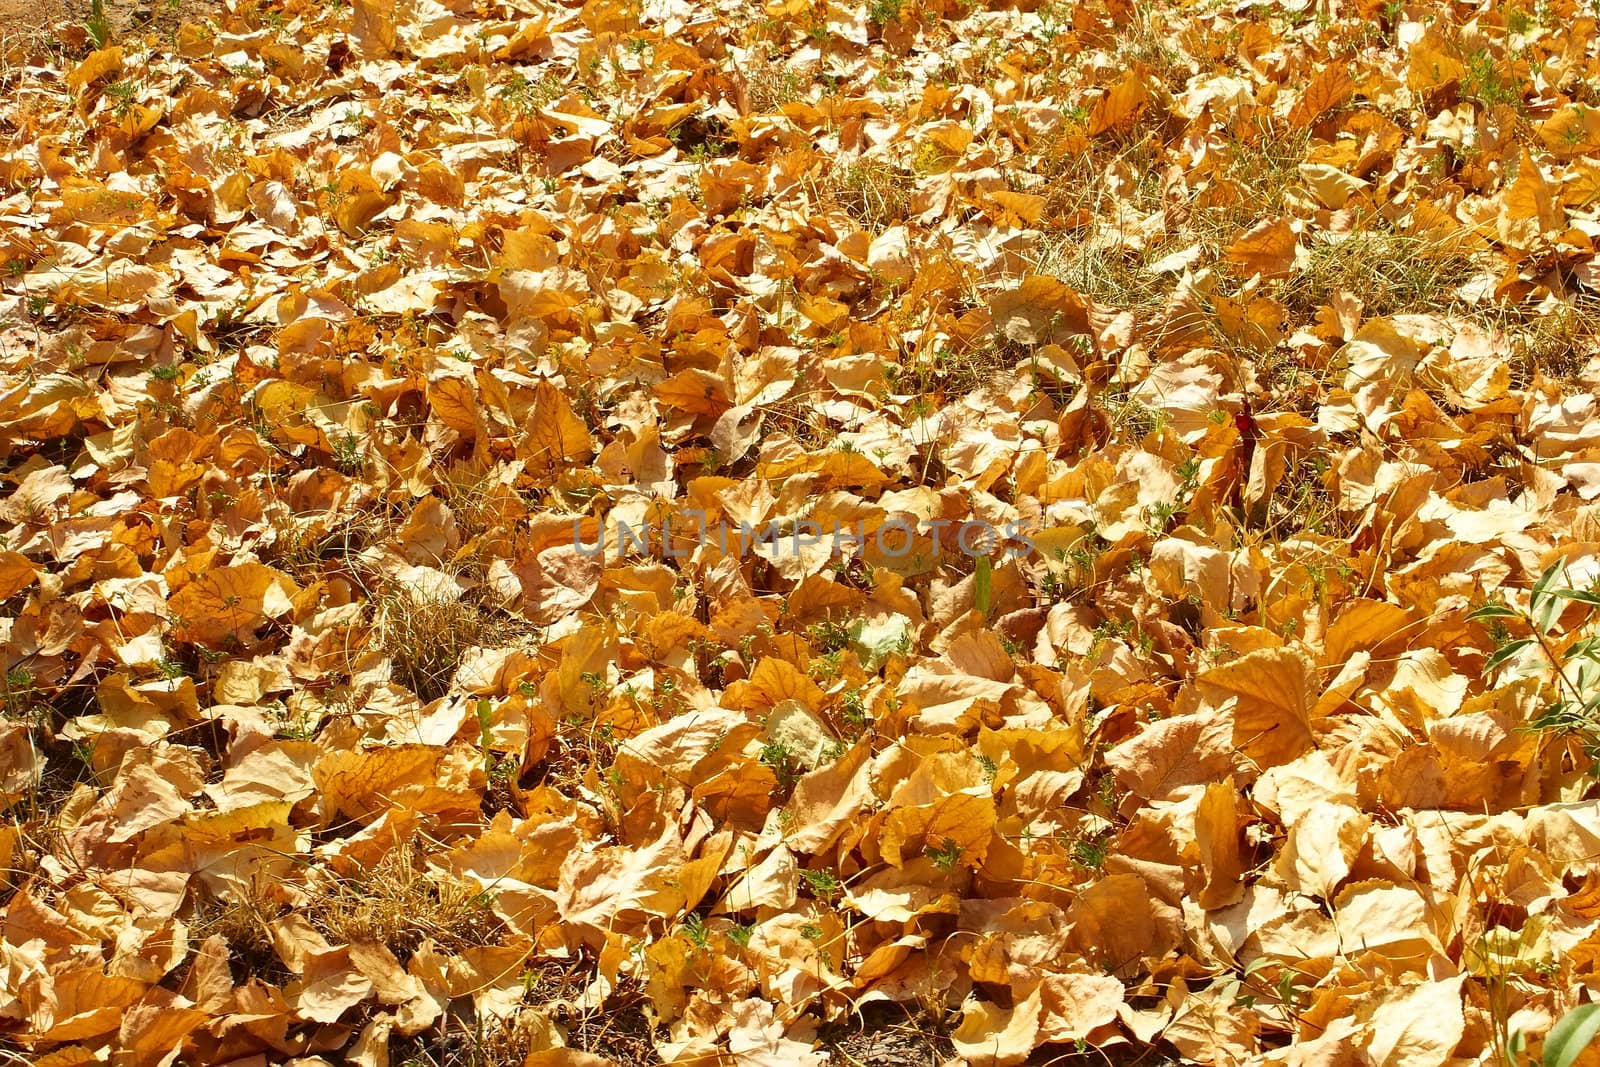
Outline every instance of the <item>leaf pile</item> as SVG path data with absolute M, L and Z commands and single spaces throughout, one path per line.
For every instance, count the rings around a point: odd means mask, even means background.
M 1556 562 L 1580 592 L 1599 575 L 1600 72 L 1594 10 L 1577 5 L 1177 5 L 780 0 L 762 9 L 686 1 L 415 0 L 331 5 L 230 0 L 210 21 L 94 45 L 79 28 L 5 42 L 0 78 L 0 641 L 6 669 L 0 741 L 0 1042 L 36 1064 L 511 1062 L 824 1063 L 823 1029 L 876 1002 L 924 1013 L 970 1064 L 1007 1067 L 1043 1048 L 1137 1052 L 1157 1042 L 1192 1062 L 1435 1065 L 1537 1053 L 1555 1019 L 1600 993 L 1600 822 L 1588 736 L 1545 715 L 1565 694 L 1550 657 L 1587 636 L 1584 600 L 1542 612 L 1540 641 L 1467 617 L 1491 599 L 1525 616 L 1534 580 Z M 967 522 L 1025 532 L 977 551 L 955 535 Z M 643 551 L 618 552 L 623 533 L 677 521 Z M 838 525 L 867 534 L 859 544 L 793 536 Z

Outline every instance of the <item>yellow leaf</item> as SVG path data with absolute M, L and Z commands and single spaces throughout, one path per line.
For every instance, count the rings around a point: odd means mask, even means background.
M 1138 966 L 1142 958 L 1165 950 L 1164 934 L 1158 925 L 1150 888 L 1139 875 L 1127 873 L 1110 874 L 1092 884 L 1075 898 L 1067 911 L 1071 927 L 1069 940 L 1074 950 L 1114 971 L 1125 973 Z
M 1548 150 L 1560 156 L 1567 157 L 1593 154 L 1600 150 L 1600 108 L 1578 104 L 1565 107 L 1557 111 L 1540 125 L 1539 134 Z
M 1031 226 L 1039 222 L 1043 215 L 1047 201 L 1044 196 L 1001 190 L 990 194 L 990 198 L 1000 209 L 1006 223 Z
M 35 791 L 44 769 L 44 758 L 34 744 L 26 726 L 8 721 L 0 724 L 0 768 L 0 807 L 6 807 Z
M 1442 27 L 1436 25 L 1430 27 L 1426 34 L 1412 45 L 1408 57 L 1406 85 L 1413 90 L 1431 91 L 1459 80 L 1467 72 L 1464 64 L 1457 58 L 1453 47 L 1444 35 Z
M 361 55 L 371 57 L 382 57 L 394 52 L 397 42 L 397 28 L 393 17 L 395 5 L 384 0 L 355 0 L 351 34 Z
M 10 550 L 0 551 L 0 601 L 7 599 L 34 583 L 38 576 L 38 571 L 32 562 L 20 553 Z
M 750 707 L 766 710 L 787 701 L 795 701 L 808 710 L 817 710 L 824 706 L 825 698 L 822 690 L 803 672 L 786 660 L 770 655 L 760 662 L 750 677 L 749 684 L 758 698 L 747 703 Z
M 477 393 L 473 383 L 459 376 L 451 375 L 430 379 L 427 388 L 427 397 L 431 413 L 441 423 L 460 434 L 466 441 L 476 437 L 480 422 Z
M 563 266 L 556 266 L 546 270 L 502 269 L 495 276 L 496 286 L 507 307 L 507 313 L 513 318 L 547 319 L 570 314 L 590 297 L 588 278 L 583 273 Z
M 299 981 L 289 983 L 284 990 L 286 1000 L 301 1018 L 316 1022 L 333 1023 L 346 1011 L 371 995 L 374 990 L 373 983 L 352 964 L 348 946 L 308 952 L 305 956 L 304 972 Z
M 1025 1060 L 1036 1045 L 1041 1004 L 1037 991 L 1010 1009 L 977 999 L 969 999 L 963 1007 L 963 1021 L 951 1035 L 951 1043 L 963 1059 L 974 1067 L 1014 1067 Z
M 1462 999 L 1463 976 L 1436 981 L 1423 980 L 1381 991 L 1363 1006 L 1362 1012 L 1370 1029 L 1370 1037 L 1361 1042 L 1365 1061 L 1379 1067 L 1441 1067 L 1450 1061 L 1466 1029 Z
M 393 804 L 395 793 L 402 788 L 430 783 L 441 756 L 441 750 L 430 745 L 413 744 L 361 751 L 339 751 L 327 753 L 312 769 L 313 780 L 321 793 L 325 808 L 332 814 L 347 815 L 358 818 L 382 812 Z
M 363 169 L 352 167 L 340 174 L 336 190 L 331 199 L 333 219 L 345 235 L 358 238 L 375 217 L 390 205 L 390 200 L 374 177 Z
M 857 452 L 828 451 L 821 453 L 807 453 L 761 465 L 757 470 L 760 476 L 774 481 L 797 475 L 818 475 L 818 488 L 875 487 L 885 484 L 890 479 L 869 457 Z
M 1262 648 L 1200 674 L 1196 679 L 1202 694 L 1233 709 L 1234 740 L 1256 763 L 1267 767 L 1287 762 L 1313 746 L 1309 720 L 1317 674 L 1313 663 L 1305 653 L 1287 648 Z
M 131 139 L 137 138 L 155 127 L 165 115 L 165 108 L 160 104 L 143 105 L 135 103 L 130 106 L 120 122 L 120 127 L 124 134 Z
M 771 793 L 778 785 L 776 774 L 764 764 L 747 764 L 718 771 L 693 788 L 693 799 L 722 825 L 744 831 L 755 832 L 759 830 L 771 807 Z
M 293 419 L 298 419 L 314 401 L 317 395 L 314 389 L 281 379 L 273 379 L 260 386 L 252 396 L 253 401 L 266 417 L 268 423 L 276 427 Z
M 1089 333 L 1088 306 L 1082 297 L 1057 278 L 1044 275 L 1034 275 L 1023 279 L 1017 287 L 996 293 L 990 300 L 989 309 L 995 327 L 1009 339 L 1025 344 L 1037 344 L 1047 341 L 1062 343 L 1071 335 Z
M 531 469 L 558 467 L 570 461 L 586 457 L 593 452 L 593 442 L 585 423 L 578 418 L 563 392 L 551 381 L 544 379 L 539 382 L 524 426 L 521 453 Z
M 1047 974 L 1039 989 L 1042 1008 L 1039 1035 L 1042 1043 L 1055 1044 L 1086 1039 L 1091 1031 L 1114 1022 L 1124 1001 L 1125 988 L 1121 981 L 1108 975 L 1076 972 Z
M 1336 210 L 1345 206 L 1352 196 L 1370 187 L 1370 183 L 1354 177 L 1336 167 L 1324 164 L 1302 163 L 1298 169 L 1309 190 L 1324 206 Z
M 1501 214 L 1498 219 L 1498 233 L 1502 244 L 1524 251 L 1532 249 L 1543 237 L 1558 230 L 1560 218 L 1555 205 L 1554 190 L 1525 146 L 1521 153 L 1515 180 L 1504 195 Z
M 1238 793 L 1232 778 L 1207 785 L 1197 810 L 1195 831 L 1205 883 L 1196 896 L 1196 902 L 1207 911 L 1235 904 L 1243 898 L 1245 890 L 1241 862 Z
M 880 845 L 884 861 L 897 867 L 907 860 L 923 854 L 948 856 L 947 862 L 973 868 L 980 866 L 994 832 L 997 816 L 992 798 L 971 793 L 954 793 L 931 804 L 897 808 L 891 811 L 884 823 Z
M 804 775 L 796 786 L 787 808 L 795 817 L 792 822 L 793 830 L 786 838 L 786 844 L 797 851 L 813 854 L 820 853 L 835 840 L 872 799 L 872 787 L 867 769 L 871 755 L 870 747 L 864 742 L 855 745 L 843 755 L 820 769 Z
M 7 824 L 0 827 L 0 892 L 10 893 L 15 888 L 12 872 L 16 870 L 13 864 L 17 847 L 21 839 L 20 830 L 16 824 Z M 0 794 L 0 802 L 9 803 L 10 799 Z
M 99 963 L 89 967 L 63 968 L 51 978 L 52 1010 L 46 1009 L 45 1017 L 52 1020 L 38 1037 L 54 1042 L 74 1041 L 114 1031 L 118 1028 L 125 1010 L 137 1002 L 147 989 L 145 983 L 132 979 L 105 975 Z
M 697 368 L 687 368 L 653 387 L 653 392 L 663 405 L 688 413 L 718 417 L 732 406 L 730 388 L 724 379 L 710 371 Z

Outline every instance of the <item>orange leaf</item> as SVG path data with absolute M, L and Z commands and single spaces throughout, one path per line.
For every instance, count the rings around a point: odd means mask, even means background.
M 1539 126 L 1539 134 L 1547 149 L 1553 153 L 1566 157 L 1592 154 L 1600 150 L 1600 109 L 1583 105 L 1570 105 L 1554 113 Z
M 0 551 L 0 600 L 8 599 L 34 582 L 38 575 L 37 569 L 27 557 L 15 551 Z
M 1344 66 L 1334 62 L 1323 66 L 1303 92 L 1289 114 L 1289 123 L 1298 128 L 1308 127 L 1325 114 L 1345 104 L 1354 95 L 1357 85 Z
M 1297 242 L 1295 233 L 1288 220 L 1277 218 L 1265 220 L 1238 236 L 1226 251 L 1225 259 L 1238 268 L 1234 273 L 1243 279 L 1258 275 L 1264 278 L 1280 277 L 1288 274 L 1294 265 Z
M 329 753 L 313 767 L 313 776 L 328 812 L 359 817 L 380 812 L 392 804 L 396 791 L 406 787 L 426 784 L 434 780 L 434 769 L 440 761 L 441 750 L 433 746 L 413 744 L 365 751 L 337 751 Z
M 431 414 L 446 426 L 460 434 L 466 441 L 476 437 L 480 422 L 478 396 L 472 382 L 460 376 L 450 375 L 435 378 L 429 381 L 427 388 L 427 396 Z
M 219 646 L 231 639 L 247 644 L 259 626 L 290 613 L 298 587 L 287 575 L 261 563 L 245 563 L 210 572 L 194 579 L 169 600 L 169 609 L 178 622 L 175 633 L 178 639 Z
M 1239 795 L 1232 778 L 1227 778 L 1206 787 L 1196 814 L 1196 836 L 1205 883 L 1196 896 L 1197 903 L 1207 911 L 1238 903 L 1244 896 L 1243 872 L 1239 841 Z
M 1090 115 L 1088 133 L 1092 137 L 1131 124 L 1150 99 L 1149 89 L 1137 73 L 1130 70 L 1095 103 Z
M 123 49 L 118 45 L 94 51 L 68 73 L 66 79 L 69 90 L 76 92 L 88 85 L 120 69 L 123 61 Z

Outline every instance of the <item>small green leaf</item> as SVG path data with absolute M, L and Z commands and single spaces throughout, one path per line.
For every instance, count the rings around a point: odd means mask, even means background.
M 1518 612 L 1503 603 L 1487 603 L 1469 613 L 1466 617 L 1467 621 L 1480 621 L 1493 618 L 1510 617 L 1518 617 Z
M 1563 564 L 1558 562 L 1546 570 L 1536 582 L 1531 592 L 1530 603 L 1535 623 L 1542 633 L 1549 633 L 1555 624 L 1565 605 L 1552 589 L 1557 578 L 1563 571 Z
M 1600 665 L 1590 658 L 1577 662 L 1577 689 L 1581 692 L 1593 692 L 1600 683 Z
M 1551 592 L 1551 596 L 1563 599 L 1576 601 L 1594 606 L 1600 606 L 1600 595 L 1590 591 L 1569 589 L 1559 589 Z
M 1505 663 L 1525 648 L 1534 643 L 1534 638 L 1522 638 L 1508 643 L 1497 650 L 1485 661 L 1485 672 L 1492 671 Z
M 1562 571 L 1563 567 L 1562 561 L 1558 561 L 1546 569 L 1536 581 L 1531 591 L 1530 603 L 1533 608 L 1537 609 L 1545 597 L 1549 595 L 1551 588 Z
M 1506 1042 L 1505 1051 L 1508 1063 L 1514 1067 L 1522 1061 L 1522 1055 L 1526 1041 L 1526 1036 L 1521 1029 L 1513 1029 Z
M 987 618 L 989 614 L 992 590 L 992 563 L 988 554 L 976 557 L 976 567 L 974 572 L 975 594 L 975 605 L 980 614 Z
M 1543 1056 L 1543 1067 L 1571 1067 L 1600 1033 L 1600 1004 L 1590 1003 L 1575 1008 L 1565 1014 L 1551 1029 L 1545 1040 Z
M 489 699 L 480 698 L 475 709 L 480 731 L 480 743 L 485 772 L 486 776 L 492 776 L 493 766 L 493 757 L 490 747 L 490 735 L 493 722 L 492 708 Z

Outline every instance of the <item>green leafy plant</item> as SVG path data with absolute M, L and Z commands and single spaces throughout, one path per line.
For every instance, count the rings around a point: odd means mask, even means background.
M 925 848 L 925 853 L 939 869 L 951 873 L 959 863 L 964 851 L 964 847 L 952 839 L 946 838 L 942 847 L 935 848 L 930 845 Z
M 490 746 L 491 733 L 493 722 L 492 708 L 488 699 L 479 698 L 475 709 L 479 730 L 481 751 L 486 777 L 492 778 L 495 768 L 495 758 Z
M 782 742 L 774 741 L 764 745 L 759 756 L 759 761 L 773 770 L 780 787 L 786 789 L 792 786 L 799 778 L 801 773 L 797 761 L 788 746 Z
M 823 900 L 830 900 L 841 890 L 841 883 L 838 877 L 832 871 L 803 869 L 800 873 L 802 879 L 816 898 Z
M 868 19 L 875 26 L 881 27 L 886 24 L 900 18 L 904 0 L 872 0 L 868 7 Z
M 697 913 L 690 912 L 685 918 L 682 925 L 682 931 L 687 940 L 698 950 L 703 952 L 709 948 L 710 932 L 704 924 L 703 918 Z
M 1071 855 L 1073 862 L 1084 869 L 1093 870 L 1101 869 L 1110 853 L 1111 841 L 1098 837 L 1085 837 L 1073 841 L 1071 848 Z
M 106 14 L 104 0 L 91 0 L 89 17 L 83 22 L 84 28 L 96 49 L 104 48 L 110 39 L 112 30 L 110 21 Z
M 1472 611 L 1467 618 L 1485 625 L 1497 648 L 1485 661 L 1485 673 L 1510 669 L 1533 656 L 1532 671 L 1553 671 L 1553 692 L 1542 712 L 1533 720 L 1530 727 L 1578 737 L 1591 762 L 1600 756 L 1600 588 L 1572 589 L 1564 562 L 1550 566 L 1533 585 L 1526 612 L 1499 601 L 1485 604 Z M 1582 620 L 1559 635 L 1554 632 L 1572 602 L 1585 606 Z

